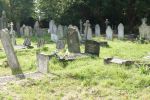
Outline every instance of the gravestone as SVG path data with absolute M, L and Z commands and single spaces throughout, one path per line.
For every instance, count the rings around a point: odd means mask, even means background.
M 67 40 L 68 48 L 69 52 L 74 53 L 80 53 L 80 45 L 78 36 L 78 32 L 76 30 L 73 26 L 69 26 L 67 36 Z
M 49 56 L 47 55 L 37 53 L 37 59 L 38 71 L 44 74 L 48 73 L 48 68 L 49 60 Z
M 55 24 L 54 20 L 51 20 L 49 23 L 49 33 L 53 34 L 52 33 L 53 29 L 54 22 Z
M 147 20 L 147 18 L 143 18 L 142 20 L 142 24 L 139 28 L 140 38 L 142 38 L 150 40 L 150 26 L 149 26 L 146 24 Z
M 106 39 L 111 40 L 113 39 L 113 31 L 109 25 L 106 30 Z
M 63 30 L 63 26 L 61 25 L 59 25 L 57 30 L 57 34 L 58 40 L 60 40 L 64 38 Z
M 19 63 L 16 55 L 13 47 L 11 43 L 11 41 L 8 30 L 6 29 L 4 29 L 0 31 L 1 41 L 5 51 L 9 66 L 12 67 L 10 68 L 15 70 L 16 69 L 20 69 L 20 64 Z
M 63 29 L 65 30 L 63 30 L 64 38 L 66 38 L 67 37 L 68 27 L 66 26 L 65 25 Z
M 13 22 L 11 22 L 10 27 L 11 27 L 10 32 L 11 41 L 12 45 L 16 45 L 16 40 L 15 35 L 16 37 L 15 31 L 13 29 Z
M 118 38 L 120 39 L 124 39 L 124 26 L 121 22 L 118 26 Z
M 39 23 L 40 22 L 36 21 L 34 27 L 35 35 L 39 37 L 40 37 L 40 31 L 39 33 L 40 27 Z
M 80 34 L 83 34 L 83 23 L 81 19 L 80 22 Z
M 54 22 L 51 32 L 51 40 L 56 43 L 58 41 L 57 32 L 57 27 Z
M 74 26 L 78 34 L 79 41 L 83 41 L 82 40 L 79 30 L 77 26 Z
M 86 23 L 84 23 L 84 28 L 85 26 L 84 30 L 85 40 L 91 40 L 92 38 L 92 32 L 91 25 L 89 21 L 90 20 L 86 20 Z
M 1 24 L 1 29 L 7 28 L 7 21 L 6 12 L 4 11 L 2 11 Z
M 105 20 L 106 28 L 106 30 L 109 24 L 110 23 L 108 19 Z
M 23 36 L 24 36 L 24 30 L 26 26 L 25 27 L 24 23 L 20 29 L 20 35 Z
M 29 26 L 25 26 L 24 33 L 25 39 L 23 45 L 29 47 L 31 46 L 30 33 L 30 31 Z
M 58 40 L 56 44 L 56 49 L 60 50 L 65 48 L 65 41 L 63 40 Z
M 95 36 L 98 37 L 100 36 L 100 32 L 101 33 L 99 24 L 96 24 L 95 29 Z
M 87 40 L 85 44 L 85 53 L 90 54 L 97 56 L 99 56 L 100 52 L 100 44 L 98 42 L 90 40 Z

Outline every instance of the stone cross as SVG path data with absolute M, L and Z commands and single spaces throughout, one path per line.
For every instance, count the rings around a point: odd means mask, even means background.
M 110 23 L 108 19 L 106 19 L 105 23 L 106 25 L 106 29 L 108 27 L 109 23 Z
M 118 38 L 120 39 L 124 39 L 124 26 L 121 22 L 118 26 Z
M 2 45 L 3 45 L 7 58 L 9 66 L 11 67 L 11 69 L 15 70 L 16 69 L 20 69 L 20 64 L 19 63 L 16 55 L 13 47 L 11 43 L 11 41 L 8 30 L 6 29 L 4 29 L 0 31 Z

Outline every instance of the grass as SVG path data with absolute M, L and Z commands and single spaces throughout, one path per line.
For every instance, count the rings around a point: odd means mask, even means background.
M 104 57 L 115 57 L 133 60 L 143 60 L 142 58 L 148 54 L 150 49 L 150 44 L 139 44 L 136 42 L 126 41 L 122 41 L 116 39 L 112 41 L 108 41 L 110 48 L 101 48 L 100 57 L 91 58 L 91 57 L 79 59 L 74 61 L 66 62 L 60 62 L 55 58 L 51 58 L 49 65 L 49 69 L 50 73 L 57 75 L 54 77 L 48 77 L 46 74 L 45 78 L 37 80 L 29 79 L 24 80 L 20 82 L 10 83 L 1 89 L 0 95 L 0 99 L 7 99 L 11 100 L 15 99 L 32 100 L 36 99 L 41 100 L 78 100 L 76 99 L 83 100 L 97 100 L 101 99 L 108 100 L 149 100 L 150 96 L 150 71 L 148 67 L 142 66 L 139 68 L 134 65 L 132 66 L 123 66 L 112 64 L 106 66 L 103 62 Z M 21 51 L 16 51 L 23 72 L 31 72 L 36 71 L 36 58 L 35 56 L 38 49 L 34 48 L 34 49 L 28 49 Z M 46 39 L 48 44 L 46 44 L 44 48 L 40 49 L 44 52 L 51 54 L 51 52 L 55 50 L 55 44 L 50 41 L 48 36 L 43 37 Z M 11 75 L 11 71 L 8 67 L 0 66 L 0 76 Z M 2 62 L 6 60 L 5 53 L 0 50 L 0 61 Z M 17 41 L 19 44 L 23 44 L 23 39 L 18 37 Z M 32 38 L 34 47 L 36 47 L 36 37 Z M 93 39 L 99 41 L 105 39 L 99 38 Z M 82 51 L 84 51 L 84 47 L 85 46 L 81 45 Z

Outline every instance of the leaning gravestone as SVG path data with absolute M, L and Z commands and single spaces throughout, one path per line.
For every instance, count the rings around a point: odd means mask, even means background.
M 111 40 L 113 39 L 113 31 L 109 25 L 106 30 L 106 39 Z
M 118 38 L 120 39 L 124 39 L 124 26 L 121 22 L 118 26 Z
M 67 36 L 67 40 L 68 48 L 69 52 L 74 53 L 80 53 L 80 45 L 78 36 L 78 32 L 76 30 L 73 26 L 69 26 Z
M 101 32 L 100 33 L 100 28 L 99 24 L 96 24 L 95 29 L 95 36 L 98 37 L 99 37 Z
M 100 44 L 98 42 L 90 40 L 87 40 L 85 46 L 85 53 L 94 55 L 99 56 L 100 48 Z
M 1 41 L 2 43 L 7 57 L 8 63 L 11 68 L 11 69 L 16 70 L 14 69 L 19 69 L 20 67 L 18 60 L 13 47 L 11 43 L 11 40 L 7 29 L 4 29 L 0 31 Z

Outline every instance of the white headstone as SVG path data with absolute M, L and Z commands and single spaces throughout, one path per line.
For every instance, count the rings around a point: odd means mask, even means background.
M 84 23 L 84 28 L 85 26 L 84 31 L 85 39 L 87 40 L 91 40 L 92 38 L 92 31 L 91 26 L 89 20 L 86 20 L 86 23 Z
M 140 37 L 142 38 L 149 39 L 150 41 L 150 25 L 149 27 L 146 23 L 147 19 L 145 18 L 142 19 L 142 24 L 139 28 Z
M 106 39 L 112 40 L 113 38 L 113 31 L 111 27 L 109 25 L 106 30 Z
M 57 26 L 55 24 L 54 22 L 54 24 L 51 31 L 51 39 L 53 42 L 57 42 L 58 40 L 57 33 L 56 35 L 57 31 Z
M 76 26 L 73 27 L 76 29 L 76 30 L 78 34 L 79 41 L 83 40 L 82 39 L 79 31 L 79 28 Z
M 61 25 L 58 26 L 57 35 L 58 39 L 60 40 L 64 38 L 63 30 L 63 26 Z
M 101 33 L 99 24 L 96 24 L 95 29 L 95 36 L 98 37 L 100 36 L 100 32 Z
M 124 39 L 124 26 L 121 22 L 118 26 L 118 38 L 120 39 Z

